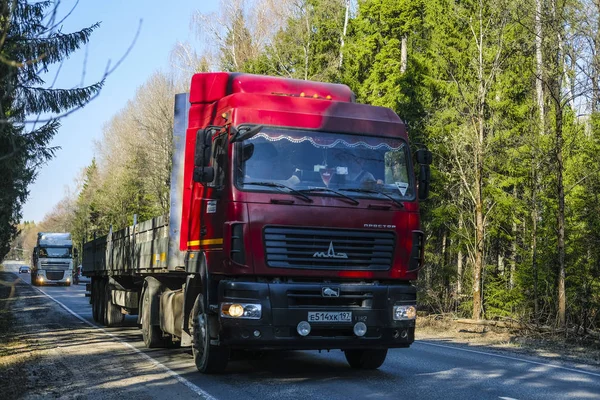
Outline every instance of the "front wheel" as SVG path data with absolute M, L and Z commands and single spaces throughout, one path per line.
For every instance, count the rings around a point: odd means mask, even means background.
M 388 350 L 386 349 L 369 349 L 365 350 L 346 350 L 344 351 L 346 359 L 349 364 L 352 368 L 359 369 L 378 369 L 384 362 L 386 358 Z
M 198 370 L 203 373 L 209 374 L 223 372 L 229 362 L 230 351 L 228 347 L 211 344 L 211 337 L 210 332 L 214 331 L 216 327 L 212 325 L 218 323 L 216 316 L 209 315 L 205 306 L 202 294 L 197 299 L 190 316 L 191 322 L 190 326 L 192 331 L 191 333 L 193 338 L 192 351 L 195 363 Z

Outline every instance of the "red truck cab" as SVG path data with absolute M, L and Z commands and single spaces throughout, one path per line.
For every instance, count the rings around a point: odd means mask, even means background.
M 348 86 L 237 73 L 201 73 L 193 76 L 189 96 L 184 98 L 186 126 L 180 194 L 181 225 L 171 230 L 179 235 L 179 249 L 185 256 L 184 273 L 188 274 L 184 315 L 191 315 L 183 325 L 193 338 L 193 351 L 199 370 L 209 372 L 223 369 L 230 349 L 343 349 L 351 366 L 358 368 L 377 368 L 384 362 L 388 348 L 409 347 L 414 340 L 416 309 L 416 290 L 412 283 L 423 263 L 424 240 L 420 227 L 418 198 L 427 196 L 431 153 L 423 149 L 416 151 L 420 182 L 416 181 L 406 127 L 402 120 L 390 109 L 356 103 Z

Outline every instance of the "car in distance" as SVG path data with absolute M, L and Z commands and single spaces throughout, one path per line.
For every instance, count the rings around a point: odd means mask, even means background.
M 20 266 L 19 268 L 19 272 L 20 274 L 23 273 L 30 273 L 30 269 L 29 266 Z

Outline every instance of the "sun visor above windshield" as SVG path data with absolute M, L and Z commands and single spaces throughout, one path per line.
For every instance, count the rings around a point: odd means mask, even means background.
M 260 94 L 297 97 L 316 98 L 342 102 L 355 102 L 355 96 L 348 86 L 340 84 L 324 83 L 267 76 L 224 72 L 222 73 L 199 73 L 194 75 L 191 80 L 190 97 L 190 103 L 212 103 L 226 96 L 237 93 Z

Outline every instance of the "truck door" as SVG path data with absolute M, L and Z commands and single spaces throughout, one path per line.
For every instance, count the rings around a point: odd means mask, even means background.
M 206 252 L 207 260 L 210 256 L 210 264 L 215 265 L 220 265 L 222 256 L 225 216 L 224 191 L 226 187 L 226 175 L 228 135 L 226 129 L 213 136 L 210 165 L 215 169 L 215 176 L 213 182 L 207 183 L 203 193 L 201 206 L 200 249 Z

